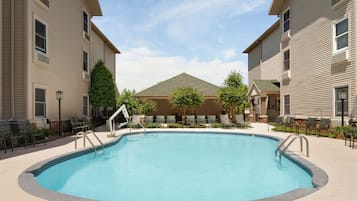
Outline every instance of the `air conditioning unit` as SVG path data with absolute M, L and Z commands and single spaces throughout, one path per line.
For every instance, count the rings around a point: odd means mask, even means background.
M 282 74 L 282 80 L 290 80 L 291 78 L 291 74 L 289 69 L 288 71 L 284 71 Z
M 49 60 L 48 56 L 40 52 L 36 51 L 34 53 L 34 62 L 39 63 L 49 64 Z
M 90 36 L 89 33 L 87 33 L 83 31 L 83 38 L 84 38 L 89 41 L 90 40 Z
M 82 74 L 82 78 L 85 80 L 89 80 L 90 78 L 90 77 L 89 73 L 84 71 Z

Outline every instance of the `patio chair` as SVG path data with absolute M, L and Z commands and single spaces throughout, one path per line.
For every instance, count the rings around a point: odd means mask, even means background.
M 167 123 L 170 124 L 175 124 L 176 122 L 176 116 L 174 115 L 167 115 L 166 120 Z
M 75 117 L 71 117 L 73 118 L 70 118 L 70 122 L 72 130 L 72 134 L 76 133 L 80 131 L 85 131 L 89 129 L 89 127 L 88 122 L 84 121 L 81 120 Z
M 235 114 L 234 116 L 234 120 L 237 125 L 240 126 L 242 125 L 245 126 L 245 123 L 243 114 Z
M 144 119 L 144 123 L 153 123 L 153 116 L 145 116 Z
M 205 115 L 198 115 L 196 116 L 197 124 L 206 126 L 207 123 Z
M 223 127 L 232 127 L 233 125 L 230 120 L 228 116 L 228 114 L 220 114 L 220 121 Z
M 208 124 L 213 124 L 217 123 L 217 120 L 216 115 L 207 115 L 207 120 Z
M 196 120 L 194 115 L 186 115 L 186 124 L 189 125 L 195 125 L 196 124 Z
M 321 135 L 321 131 L 324 130 L 328 132 L 330 131 L 330 129 L 331 119 L 327 118 L 321 118 L 318 129 L 318 133 L 319 137 Z
M 13 151 L 14 145 L 17 145 L 24 144 L 26 150 L 28 141 L 29 136 L 27 134 L 21 133 L 19 131 L 16 121 L 9 121 L 7 122 L 3 120 L 0 126 L 2 131 L 2 133 L 6 133 L 6 141 L 5 143 L 9 142 L 11 147 L 12 152 Z
M 9 134 L 10 136 L 11 130 L 10 125 L 8 121 L 0 121 L 0 141 L 1 139 L 0 143 L 3 145 L 4 149 L 4 153 L 8 152 L 6 151 L 7 147 L 6 146 L 7 139 L 9 139 Z
M 306 122 L 306 128 L 305 133 L 307 134 L 311 134 L 311 131 L 315 131 L 315 135 L 316 134 L 317 126 L 317 118 L 313 118 L 309 117 Z
M 165 116 L 163 115 L 157 115 L 155 119 L 155 123 L 164 124 L 165 122 Z
M 130 128 L 136 127 L 135 128 L 139 126 L 142 128 L 144 128 L 144 127 L 141 122 L 141 120 L 143 116 L 144 115 L 132 115 L 130 118 L 129 124 L 128 124 Z
M 28 137 L 29 142 L 32 142 L 33 147 L 38 142 L 43 142 L 46 146 L 47 138 L 45 133 L 41 131 L 36 133 L 32 132 L 32 128 L 30 124 L 29 120 L 18 120 L 16 122 L 18 126 L 19 133 L 22 133 L 23 135 L 27 135 Z

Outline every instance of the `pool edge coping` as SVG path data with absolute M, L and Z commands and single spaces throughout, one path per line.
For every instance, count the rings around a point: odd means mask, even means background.
M 63 200 L 70 201 L 94 201 L 93 199 L 83 198 L 70 195 L 50 190 L 43 187 L 38 183 L 36 182 L 35 177 L 43 171 L 52 166 L 60 162 L 82 155 L 93 152 L 91 147 L 85 148 L 67 153 L 58 155 L 45 160 L 43 160 L 32 165 L 21 173 L 18 178 L 18 183 L 22 190 L 34 196 L 48 200 L 59 201 Z M 325 171 L 315 165 L 311 162 L 297 155 L 293 152 L 287 151 L 284 155 L 306 171 L 311 175 L 312 179 L 313 188 L 299 188 L 282 194 L 261 199 L 253 200 L 256 201 L 289 201 L 304 197 L 317 191 L 328 183 L 328 176 Z M 151 130 L 144 132 L 147 133 L 156 132 L 171 132 L 178 133 L 182 132 L 205 133 L 219 133 L 237 135 L 255 136 L 273 139 L 281 142 L 283 139 L 279 137 L 261 134 L 249 133 L 244 133 L 237 131 L 213 131 L 177 130 L 179 131 L 172 130 L 168 131 L 168 130 L 163 131 L 157 130 Z M 105 148 L 119 143 L 122 137 L 127 135 L 142 134 L 144 133 L 143 131 L 136 131 L 124 133 L 116 137 L 112 140 L 104 144 Z

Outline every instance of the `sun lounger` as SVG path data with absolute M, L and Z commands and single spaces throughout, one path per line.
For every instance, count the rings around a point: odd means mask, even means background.
M 232 127 L 233 125 L 230 120 L 228 116 L 228 114 L 221 114 L 220 117 L 220 121 L 223 127 Z
M 207 120 L 208 124 L 213 124 L 217 123 L 217 120 L 216 115 L 207 115 Z
M 144 123 L 153 123 L 153 116 L 145 116 L 144 119 Z
M 166 118 L 166 122 L 169 124 L 175 124 L 176 122 L 176 116 L 174 115 L 168 115 Z
M 207 123 L 205 115 L 198 115 L 196 116 L 197 124 L 202 125 L 204 125 L 204 127 Z
M 195 125 L 196 123 L 195 116 L 193 115 L 186 115 L 186 124 L 189 125 Z
M 164 124 L 165 122 L 165 116 L 161 115 L 157 115 L 155 119 L 155 123 Z

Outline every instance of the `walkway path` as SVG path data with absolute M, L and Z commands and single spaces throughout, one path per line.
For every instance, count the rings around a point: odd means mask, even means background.
M 327 185 L 318 191 L 298 200 L 302 201 L 340 201 L 357 200 L 352 198 L 353 193 L 357 186 L 357 180 L 354 173 L 357 169 L 357 151 L 345 146 L 343 140 L 339 140 L 312 136 L 307 136 L 310 142 L 310 157 L 307 158 L 299 152 L 298 143 L 295 143 L 290 150 L 295 152 L 321 168 L 329 175 L 329 181 Z M 39 144 L 34 147 L 30 147 L 26 150 L 23 148 L 17 148 L 12 154 L 11 150 L 6 156 L 2 151 L 0 154 L 0 184 L 1 200 L 37 201 L 42 199 L 32 196 L 25 192 L 19 187 L 17 179 L 21 172 L 35 163 L 57 155 L 68 153 L 74 150 L 74 137 L 67 137 L 49 143 L 45 146 Z M 252 133 L 270 135 L 285 138 L 287 133 L 273 132 L 267 124 L 254 123 L 251 129 L 237 130 L 239 129 L 227 130 L 230 132 L 234 131 L 246 133 Z M 108 132 L 96 132 L 104 142 L 108 142 L 114 139 L 107 137 Z M 121 130 L 120 133 L 128 132 L 128 130 Z M 218 130 L 223 131 L 220 129 L 209 129 L 212 130 Z

